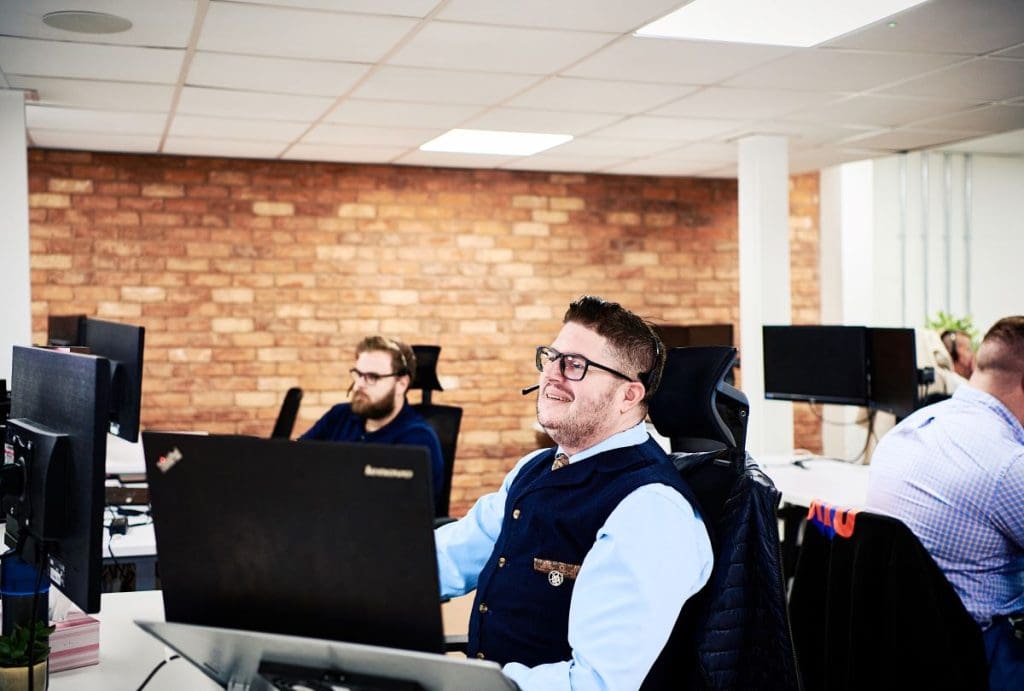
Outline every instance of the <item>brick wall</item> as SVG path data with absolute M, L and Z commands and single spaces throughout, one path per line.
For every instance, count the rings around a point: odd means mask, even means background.
M 531 349 L 554 338 L 567 302 L 587 291 L 617 300 L 658 323 L 738 322 L 737 200 L 734 180 L 608 176 L 101 154 L 33 149 L 29 151 L 33 338 L 43 341 L 48 314 L 84 313 L 147 327 L 142 426 L 268 435 L 286 388 L 300 385 L 306 392 L 295 431 L 302 432 L 332 404 L 344 400 L 354 344 L 364 335 L 379 332 L 411 342 L 442 345 L 438 370 L 445 389 L 434 401 L 465 407 L 452 499 L 455 514 L 497 484 L 518 457 L 535 447 L 533 397 L 521 397 L 518 389 L 536 381 Z M 816 250 L 817 175 L 794 178 L 793 228 L 801 252 Z M 808 276 L 797 287 L 810 310 L 817 279 Z M 794 283 L 803 260 L 794 255 Z
M 792 324 L 820 324 L 819 237 L 819 175 L 794 176 L 790 181 L 791 317 Z M 794 443 L 796 448 L 807 449 L 817 453 L 822 453 L 822 422 L 806 403 L 795 403 L 793 407 L 794 415 Z

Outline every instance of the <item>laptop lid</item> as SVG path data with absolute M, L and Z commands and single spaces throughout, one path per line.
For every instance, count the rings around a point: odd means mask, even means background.
M 389 445 L 291 441 L 279 439 L 144 432 L 143 437 L 166 619 L 175 622 L 285 634 L 443 653 L 443 640 L 434 538 L 429 455 L 424 448 Z

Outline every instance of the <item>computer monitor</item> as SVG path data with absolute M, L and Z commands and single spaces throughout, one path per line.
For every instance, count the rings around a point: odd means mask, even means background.
M 145 327 L 107 321 L 79 315 L 60 316 L 54 315 L 48 318 L 48 344 L 55 346 L 80 346 L 88 349 L 89 353 L 106 358 L 111 361 L 111 391 L 109 411 L 109 433 L 134 443 L 138 440 L 140 421 Z
M 105 358 L 50 350 L 15 346 L 13 351 L 11 416 L 7 425 L 2 479 L 0 486 L 6 517 L 5 545 L 17 550 L 23 560 L 49 571 L 50 579 L 73 602 L 86 612 L 99 612 L 100 605 L 107 411 L 109 406 L 110 364 Z
M 866 355 L 867 345 L 866 328 L 857 326 L 766 326 L 763 331 L 764 378 L 765 398 L 771 399 L 868 406 L 867 361 Z
M 167 433 L 142 433 L 167 621 L 319 638 L 431 652 L 444 651 L 434 534 L 429 453 L 422 447 Z
M 887 411 L 899 418 L 907 416 L 917 407 L 918 391 L 918 378 L 915 334 L 912 328 L 875 328 L 867 328 L 870 383 L 869 406 L 874 409 Z

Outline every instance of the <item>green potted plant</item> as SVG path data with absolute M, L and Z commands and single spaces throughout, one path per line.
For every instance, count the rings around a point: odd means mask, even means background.
M 927 327 L 939 333 L 950 331 L 962 332 L 968 335 L 971 339 L 972 343 L 976 344 L 978 332 L 973 325 L 971 316 L 958 317 L 940 310 L 934 317 L 926 322 Z
M 48 676 L 49 637 L 56 628 L 36 620 L 34 636 L 28 626 L 16 625 L 11 633 L 0 636 L 0 691 L 27 691 L 29 684 L 27 666 L 32 665 L 33 691 L 46 691 Z

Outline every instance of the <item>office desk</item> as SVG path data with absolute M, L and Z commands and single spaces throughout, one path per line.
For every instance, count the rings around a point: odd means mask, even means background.
M 130 526 L 126 534 L 111 535 L 105 524 L 103 534 L 103 560 L 106 565 L 131 564 L 135 566 L 136 590 L 153 590 L 156 586 L 156 574 L 157 554 L 153 524 L 146 516 L 137 516 L 128 521 Z
M 101 612 L 97 616 L 100 620 L 100 664 L 51 674 L 50 691 L 107 691 L 111 689 L 136 689 L 155 666 L 169 654 L 163 645 L 135 625 L 134 620 L 164 620 L 164 615 L 161 591 L 110 593 L 102 595 Z M 177 658 L 161 668 L 146 687 L 147 691 L 205 691 L 221 688 L 185 660 Z M 473 595 L 469 594 L 445 604 L 442 608 L 445 633 L 449 635 L 466 633 Z
M 802 457 L 799 465 L 792 463 L 793 456 L 768 456 L 763 459 L 755 459 L 765 473 L 770 477 L 782 494 L 782 503 L 807 508 L 815 498 L 835 505 L 854 507 L 863 507 L 866 501 L 869 466 L 852 464 L 814 456 Z

